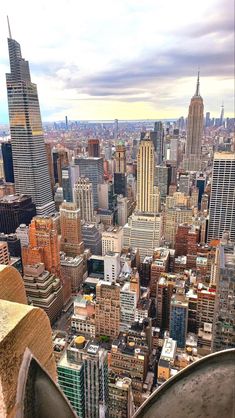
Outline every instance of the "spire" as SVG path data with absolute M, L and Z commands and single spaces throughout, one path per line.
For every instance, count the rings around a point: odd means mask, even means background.
M 195 96 L 200 96 L 199 90 L 200 84 L 200 71 L 198 71 L 197 81 L 196 90 Z
M 8 29 L 9 33 L 9 38 L 12 39 L 11 29 L 10 26 L 9 17 L 7 16 Z

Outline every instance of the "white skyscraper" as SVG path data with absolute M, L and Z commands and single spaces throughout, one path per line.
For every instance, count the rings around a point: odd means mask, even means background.
M 216 152 L 214 156 L 211 197 L 210 202 L 208 236 L 208 242 L 212 239 L 221 239 L 224 232 L 229 232 L 230 240 L 235 241 L 235 152 Z

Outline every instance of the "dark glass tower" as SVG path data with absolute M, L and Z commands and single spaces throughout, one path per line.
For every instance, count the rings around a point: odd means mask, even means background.
M 16 192 L 20 194 L 26 194 L 31 196 L 34 203 L 36 204 L 37 214 L 41 215 L 49 214 L 54 211 L 54 205 L 50 183 L 49 173 L 43 134 L 39 103 L 36 84 L 31 82 L 29 66 L 28 62 L 23 59 L 21 55 L 21 49 L 19 43 L 13 39 L 9 32 L 8 44 L 10 63 L 10 73 L 6 75 L 8 102 L 12 149 L 14 173 Z
M 5 181 L 7 182 L 14 183 L 13 161 L 12 154 L 12 148 L 11 143 L 7 142 L 8 143 L 2 143 L 1 146 L 3 160 L 4 170 Z

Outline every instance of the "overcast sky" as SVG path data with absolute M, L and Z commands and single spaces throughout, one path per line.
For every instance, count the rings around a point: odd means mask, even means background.
M 199 66 L 201 73 L 201 94 L 204 100 L 205 111 L 211 111 L 213 116 L 219 117 L 221 103 L 224 102 L 226 116 L 233 117 L 234 75 L 234 0 L 47 0 L 0 0 L 0 123 L 8 122 L 8 115 L 5 80 L 5 74 L 9 69 L 7 45 L 7 29 L 6 14 L 10 17 L 12 37 L 20 43 L 23 57 L 29 61 L 32 81 L 37 82 L 41 110 L 43 120 L 60 120 L 67 114 L 69 119 L 106 119 L 175 118 L 187 115 L 189 101 L 195 90 L 197 70 Z

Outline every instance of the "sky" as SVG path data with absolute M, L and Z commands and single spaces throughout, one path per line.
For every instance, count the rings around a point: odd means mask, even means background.
M 21 45 L 22 56 L 29 61 L 32 81 L 37 83 L 41 111 L 43 121 L 63 120 L 66 114 L 70 120 L 147 119 L 176 118 L 187 115 L 189 102 L 195 91 L 197 71 L 200 67 L 200 91 L 204 100 L 205 112 L 209 110 L 214 117 L 219 117 L 221 104 L 224 103 L 226 117 L 234 117 L 234 0 L 56 0 L 0 0 L 0 124 L 8 122 L 8 112 L 5 79 L 5 73 L 9 71 L 9 61 L 7 47 L 8 32 L 6 15 L 9 15 L 12 35 Z

